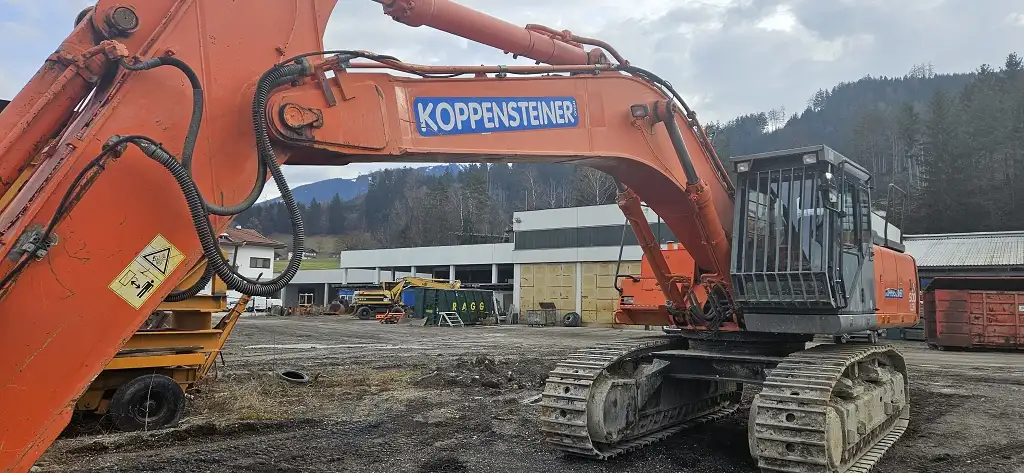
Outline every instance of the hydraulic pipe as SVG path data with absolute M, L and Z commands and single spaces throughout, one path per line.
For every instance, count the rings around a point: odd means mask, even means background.
M 643 253 L 646 257 L 660 288 L 667 300 L 673 307 L 681 308 L 686 306 L 685 298 L 679 286 L 673 279 L 669 265 L 661 249 L 661 245 L 654 234 L 641 206 L 639 197 L 630 189 L 620 184 L 618 187 L 617 204 L 632 228 Z M 674 327 L 676 323 L 671 316 L 669 325 Z
M 674 105 L 670 102 L 657 102 L 655 108 L 656 118 L 664 122 L 666 128 L 671 142 L 686 176 L 687 180 L 687 185 L 695 185 L 699 183 L 700 179 L 693 165 L 692 159 L 686 146 L 679 127 L 675 120 Z
M 72 33 L 49 58 L 33 77 L 0 113 L 0 195 L 6 192 L 35 154 L 62 129 L 62 125 L 70 118 L 76 106 L 86 97 L 93 86 L 86 77 L 89 73 L 84 69 L 90 65 L 85 61 L 78 65 L 72 62 L 96 46 L 89 31 L 89 22 L 81 22 Z
M 670 102 L 656 102 L 654 107 L 656 120 L 662 121 L 668 133 L 671 142 L 686 176 L 686 191 L 696 208 L 698 225 L 706 243 L 711 248 L 715 266 L 715 274 L 705 276 L 705 278 L 716 279 L 724 284 L 730 284 L 727 280 L 729 264 L 731 259 L 730 246 L 726 232 L 720 221 L 706 182 L 702 180 L 696 171 L 675 116 L 674 105 Z
M 383 5 L 385 13 L 397 21 L 412 27 L 427 26 L 517 55 L 552 65 L 584 65 L 592 63 L 591 56 L 583 48 L 568 44 L 536 31 L 531 31 L 448 0 L 372 0 Z

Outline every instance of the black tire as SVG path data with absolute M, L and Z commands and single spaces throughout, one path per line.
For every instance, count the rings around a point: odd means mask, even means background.
M 308 384 L 310 380 L 309 376 L 302 372 L 297 370 L 282 370 L 277 372 L 278 378 L 291 383 L 298 384 Z
M 581 317 L 579 313 L 575 312 L 568 312 L 563 317 L 563 325 L 567 327 L 579 327 L 581 323 Z
M 172 426 L 179 421 L 184 410 L 185 394 L 180 385 L 167 375 L 150 374 L 137 377 L 119 387 L 115 392 L 111 400 L 108 412 L 117 428 L 122 431 L 156 430 Z
M 374 318 L 373 311 L 368 307 L 364 306 L 359 308 L 356 312 L 356 316 L 361 320 L 370 320 Z

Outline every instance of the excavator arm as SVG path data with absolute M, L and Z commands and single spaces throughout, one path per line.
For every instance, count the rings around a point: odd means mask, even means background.
M 304 240 L 301 218 L 280 166 L 284 164 L 339 166 L 357 162 L 528 162 L 573 163 L 597 168 L 617 179 L 620 205 L 638 238 L 670 309 L 648 323 L 704 330 L 689 312 L 715 295 L 718 304 L 730 299 L 730 234 L 734 218 L 733 185 L 693 112 L 664 79 L 631 64 L 606 43 L 537 25 L 520 28 L 446 0 L 376 0 L 393 19 L 411 26 L 431 26 L 538 62 L 528 66 L 424 66 L 365 51 L 323 51 L 322 37 L 336 0 L 255 0 L 244 2 L 201 0 L 102 0 L 76 17 L 76 28 L 0 115 L 0 420 L 0 465 L 7 471 L 26 471 L 66 425 L 78 397 L 158 304 L 194 296 L 215 273 L 230 288 L 249 295 L 276 295 L 298 271 Z M 215 237 L 260 196 L 268 176 L 273 178 L 293 219 L 293 256 L 281 274 L 259 282 L 237 274 L 219 252 Z M 642 432 L 611 418 L 601 420 L 605 446 L 625 440 L 643 443 L 682 423 L 725 411 L 736 390 L 725 381 L 668 390 L 657 421 L 644 417 Z M 695 261 L 691 280 L 673 274 L 641 210 L 641 199 L 661 216 Z M 593 385 L 635 407 L 645 404 L 629 397 L 657 394 L 665 364 L 661 361 L 620 382 Z M 734 311 L 724 320 L 715 320 L 715 330 L 740 333 L 743 325 Z M 564 449 L 604 458 L 613 454 L 569 442 Z M 544 412 L 562 415 L 545 426 L 576 425 L 553 403 Z M 673 342 L 644 348 L 635 356 L 652 356 L 651 347 L 672 348 Z M 199 281 L 183 280 L 203 266 Z M 566 394 L 581 384 L 565 381 Z M 559 432 L 577 440 L 587 435 Z

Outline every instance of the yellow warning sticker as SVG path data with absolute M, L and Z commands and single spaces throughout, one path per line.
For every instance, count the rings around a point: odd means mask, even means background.
M 133 307 L 139 309 L 157 289 L 167 277 L 184 259 L 184 255 L 159 233 L 120 274 L 111 283 L 108 287 Z

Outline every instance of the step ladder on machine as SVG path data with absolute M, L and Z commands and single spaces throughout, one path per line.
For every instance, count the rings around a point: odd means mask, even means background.
M 465 325 L 458 313 L 454 312 L 440 312 L 438 322 L 438 326 L 442 326 L 445 324 L 452 327 L 464 327 Z

